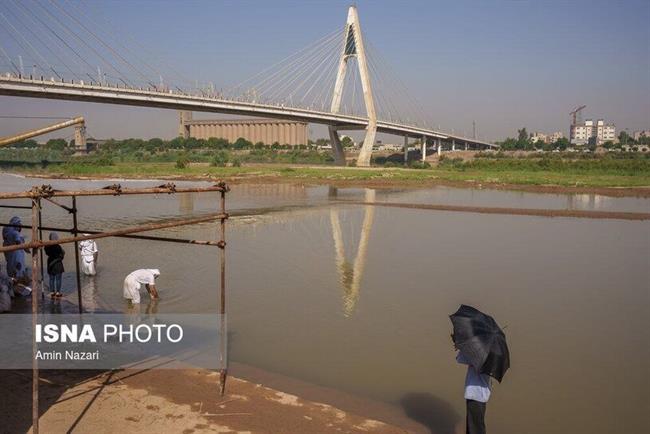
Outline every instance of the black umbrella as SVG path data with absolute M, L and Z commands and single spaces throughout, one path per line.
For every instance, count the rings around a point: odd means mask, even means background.
M 504 333 L 492 317 L 470 306 L 461 305 L 457 312 L 449 316 L 454 327 L 452 338 L 461 353 L 478 372 L 492 376 L 500 382 L 510 365 L 509 352 Z

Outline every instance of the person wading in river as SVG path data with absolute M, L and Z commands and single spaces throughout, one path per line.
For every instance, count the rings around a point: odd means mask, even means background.
M 65 252 L 60 244 L 46 246 L 44 250 L 47 257 L 47 270 L 49 277 L 49 285 L 52 298 L 58 298 L 62 297 L 61 287 L 62 283 L 62 275 L 64 271 L 63 261 L 65 254 Z M 52 231 L 49 235 L 49 240 L 58 240 L 59 238 L 58 233 Z

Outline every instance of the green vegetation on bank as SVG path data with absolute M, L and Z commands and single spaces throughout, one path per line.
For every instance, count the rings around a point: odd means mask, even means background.
M 483 152 L 465 160 L 450 153 L 444 154 L 434 167 L 418 161 L 411 161 L 408 169 L 402 166 L 401 155 L 386 157 L 378 156 L 373 161 L 374 168 L 367 169 L 351 167 L 345 168 L 334 167 L 331 153 L 309 145 L 292 147 L 276 145 L 270 148 L 240 139 L 234 143 L 219 139 L 202 140 L 190 139 L 174 139 L 166 142 L 160 139 L 143 140 L 131 139 L 122 141 L 107 141 L 98 151 L 84 157 L 73 157 L 71 148 L 57 142 L 40 148 L 24 147 L 0 150 L 0 166 L 24 173 L 51 174 L 66 176 L 169 177 L 193 179 L 208 178 L 272 178 L 319 183 L 342 181 L 383 183 L 389 186 L 392 182 L 431 183 L 438 181 L 540 185 L 599 187 L 627 187 L 650 186 L 650 155 L 644 153 L 624 152 L 593 153 L 581 152 L 533 152 L 515 156 L 500 152 Z

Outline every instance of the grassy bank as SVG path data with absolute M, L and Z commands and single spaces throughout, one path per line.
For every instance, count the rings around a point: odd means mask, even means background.
M 328 166 L 295 166 L 280 164 L 243 165 L 239 167 L 217 167 L 204 163 L 191 163 L 182 168 L 171 162 L 138 162 L 112 163 L 108 161 L 80 162 L 57 164 L 50 164 L 45 167 L 16 165 L 11 166 L 9 170 L 26 174 L 62 176 L 69 177 L 107 177 L 209 179 L 220 178 L 229 180 L 246 179 L 253 180 L 257 179 L 319 183 L 325 183 L 338 181 L 379 184 L 426 184 L 440 182 L 466 182 L 486 184 L 535 185 L 552 185 L 570 187 L 650 187 L 650 167 L 647 162 L 623 163 L 600 167 L 592 162 L 583 167 L 562 165 L 555 167 L 545 167 L 529 162 L 500 161 L 495 159 L 488 162 L 444 162 L 437 167 L 425 169 L 383 168 L 344 168 Z

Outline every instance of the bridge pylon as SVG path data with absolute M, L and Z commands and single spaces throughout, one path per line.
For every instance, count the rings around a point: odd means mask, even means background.
M 369 120 L 365 137 L 357 161 L 358 166 L 366 167 L 370 166 L 370 160 L 377 129 L 377 119 L 365 48 L 363 41 L 357 9 L 355 6 L 350 6 L 345 27 L 343 45 L 332 99 L 331 108 L 331 113 L 339 113 L 343 92 L 348 60 L 353 57 L 357 59 L 364 100 L 367 116 Z M 345 155 L 335 126 L 329 126 L 329 133 L 336 163 L 340 165 L 345 165 Z

